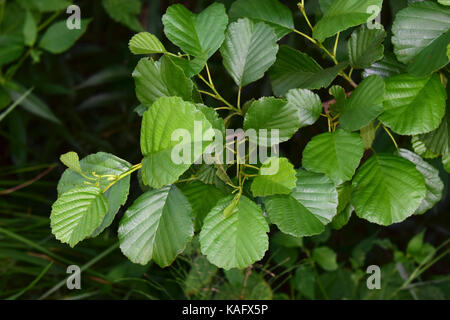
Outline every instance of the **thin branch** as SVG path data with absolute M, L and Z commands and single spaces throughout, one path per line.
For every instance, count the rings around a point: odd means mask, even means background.
M 53 170 L 53 169 L 58 165 L 54 164 L 38 175 L 32 179 L 24 183 L 9 189 L 4 190 L 0 191 L 0 195 L 4 195 L 9 194 L 24 188 L 30 185 L 39 180 L 45 176 Z

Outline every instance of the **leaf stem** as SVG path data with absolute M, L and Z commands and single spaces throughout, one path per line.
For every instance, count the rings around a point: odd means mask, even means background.
M 102 193 L 104 193 L 116 183 L 125 177 L 138 170 L 141 168 L 142 168 L 142 161 L 141 163 L 134 165 L 127 171 L 116 177 L 116 179 L 109 184 L 105 189 L 103 189 Z
M 399 149 L 398 145 L 396 141 L 393 136 L 389 130 L 385 125 L 380 122 L 381 124 L 381 125 L 391 139 L 395 146 L 397 150 Z

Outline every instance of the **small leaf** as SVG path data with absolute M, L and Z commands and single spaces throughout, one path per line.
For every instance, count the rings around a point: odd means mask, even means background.
M 373 75 L 363 80 L 354 91 L 349 98 L 343 105 L 343 108 L 340 110 L 341 114 L 339 118 L 341 126 L 348 131 L 353 131 L 358 130 L 367 125 L 379 115 L 383 110 L 383 104 L 385 89 L 385 83 L 379 76 Z
M 300 128 L 303 127 L 314 124 L 318 119 L 322 111 L 322 103 L 319 96 L 311 91 L 306 89 L 292 89 L 287 92 L 286 97 L 289 103 L 296 107 L 298 109 L 300 121 Z
M 62 242 L 67 243 L 72 247 L 93 233 L 96 228 L 100 225 L 108 210 L 108 205 L 106 199 L 99 188 L 88 186 L 80 188 L 76 188 L 62 194 L 53 205 L 50 219 L 52 231 L 56 238 Z
M 351 217 L 353 211 L 353 207 L 349 204 L 341 211 L 335 216 L 330 224 L 331 227 L 335 230 L 339 230 L 343 228 L 349 221 Z
M 427 190 L 425 197 L 422 202 L 418 209 L 416 210 L 415 214 L 422 214 L 426 212 L 430 209 L 434 207 L 441 199 L 443 194 L 444 185 L 442 181 L 439 176 L 439 171 L 416 154 L 408 150 L 404 149 L 399 149 L 399 155 L 415 164 L 417 170 L 422 174 L 425 179 L 425 183 Z
M 23 30 L 24 42 L 27 46 L 31 46 L 35 43 L 37 35 L 37 26 L 32 13 L 29 11 L 27 11 L 25 17 L 25 21 L 23 26 Z
M 198 14 L 194 14 L 181 4 L 174 4 L 169 7 L 162 19 L 164 26 L 164 32 L 169 40 L 180 48 L 186 53 L 198 57 L 203 57 L 207 60 L 218 50 L 224 40 L 225 32 L 228 22 L 228 17 L 226 13 L 224 5 L 216 2 L 211 5 Z
M 331 249 L 328 247 L 318 247 L 313 249 L 312 253 L 312 257 L 315 262 L 326 271 L 333 271 L 337 269 L 338 267 L 337 260 L 337 256 L 335 252 Z
M 69 168 L 75 171 L 76 172 L 81 174 L 82 172 L 79 161 L 78 153 L 71 151 L 60 156 L 60 161 Z
M 290 139 L 300 127 L 299 113 L 296 107 L 289 103 L 285 100 L 272 97 L 265 97 L 253 102 L 245 115 L 244 124 L 244 129 L 246 130 L 255 129 L 258 136 L 258 144 L 264 146 L 270 146 Z M 278 130 L 279 135 L 277 139 L 273 139 L 271 130 Z M 267 134 L 265 137 L 260 131 L 261 128 L 267 130 Z
M 140 32 L 132 37 L 128 44 L 130 51 L 134 54 L 146 54 L 161 53 L 165 53 L 166 49 L 156 36 L 150 33 L 146 32 Z
M 445 89 L 442 85 L 438 75 L 434 75 L 426 78 L 417 78 L 406 74 L 396 76 L 386 79 L 386 89 L 384 105 L 384 112 L 379 118 L 382 122 L 398 134 L 407 135 L 426 133 L 438 128 L 445 113 L 446 97 Z
M 386 33 L 383 28 L 379 29 L 369 29 L 364 25 L 352 33 L 351 38 L 348 43 L 348 53 L 351 66 L 357 69 L 362 69 L 370 67 L 375 62 L 383 58 L 384 51 L 384 47 L 382 44 L 386 36 Z
M 187 199 L 183 195 L 175 186 L 168 186 L 161 189 L 148 191 L 141 195 L 128 209 L 120 222 L 118 233 L 121 251 L 133 262 L 144 265 L 152 260 L 162 267 L 169 266 L 175 259 L 177 255 L 183 252 L 188 242 L 192 239 L 194 232 L 191 216 L 192 210 Z
M 316 39 L 321 42 L 327 38 L 347 29 L 368 22 L 373 13 L 370 9 L 376 6 L 381 11 L 383 0 L 334 0 L 322 18 L 318 21 L 314 27 L 313 36 Z
M 81 29 L 68 29 L 65 20 L 54 23 L 48 28 L 42 37 L 39 43 L 39 47 L 51 53 L 55 54 L 59 54 L 66 51 L 72 47 L 75 43 L 86 31 L 91 19 L 81 19 Z
M 293 16 L 291 10 L 277 0 L 239 0 L 232 3 L 229 14 L 232 19 L 247 17 L 257 22 L 263 22 L 272 27 L 276 34 L 278 40 L 293 30 L 294 26 Z
M 350 133 L 343 130 L 338 130 L 335 132 L 330 132 L 321 134 L 316 136 L 309 142 L 304 151 L 302 165 L 308 170 L 327 174 L 336 184 L 340 184 L 346 181 L 351 180 L 359 164 L 364 152 L 364 148 L 363 143 L 359 135 L 355 133 Z
M 105 10 L 112 19 L 126 26 L 132 30 L 137 32 L 143 30 L 139 20 L 137 16 L 141 13 L 141 2 L 138 0 L 102 0 L 102 4 Z
M 322 233 L 326 224 L 330 223 L 337 212 L 338 200 L 338 195 L 333 182 L 326 175 L 301 170 L 297 170 L 297 181 L 296 186 L 289 195 L 275 195 L 264 198 L 264 204 L 268 215 L 270 219 L 282 232 L 295 237 L 310 236 Z
M 436 158 L 440 155 L 436 154 L 429 150 L 427 148 L 424 142 L 422 142 L 419 138 L 419 136 L 412 136 L 411 140 L 411 144 L 413 149 L 415 153 L 419 155 L 423 158 L 431 159 Z
M 278 48 L 275 35 L 272 29 L 264 23 L 253 23 L 250 19 L 244 18 L 230 24 L 227 31 L 224 42 L 220 50 L 225 68 L 238 86 L 243 87 L 263 77 L 264 74 L 275 61 Z
M 144 156 L 142 174 L 144 183 L 154 188 L 158 188 L 175 182 L 191 165 L 196 160 L 200 158 L 208 145 L 210 144 L 214 133 L 211 125 L 202 112 L 198 110 L 193 103 L 186 102 L 178 97 L 161 97 L 144 113 L 141 131 L 141 151 Z M 177 139 L 172 138 L 173 134 L 177 135 Z M 196 130 L 200 130 L 200 134 L 195 134 Z M 177 132 L 183 135 L 178 137 Z M 195 146 L 200 145 L 200 150 Z M 174 156 L 180 159 L 173 159 Z
M 430 256 L 433 255 L 436 250 L 431 244 L 423 242 L 426 230 L 424 228 L 424 230 L 412 238 L 409 242 L 407 246 L 407 250 L 406 251 L 408 255 L 412 256 L 417 263 L 421 264 L 426 259 Z
M 252 194 L 256 197 L 263 197 L 276 194 L 289 194 L 296 185 L 297 178 L 296 177 L 296 173 L 293 166 L 287 158 L 280 158 L 272 157 L 267 160 L 264 163 L 261 167 L 257 177 L 254 178 L 251 187 Z M 275 167 L 276 171 L 272 168 Z M 272 172 L 266 172 L 270 170 Z
M 139 61 L 132 75 L 135 81 L 136 90 L 136 94 L 140 102 L 149 108 L 158 98 L 165 96 L 178 96 L 182 98 L 186 101 L 192 100 L 193 82 L 188 78 L 187 78 L 182 69 L 173 63 L 171 59 L 163 55 L 157 63 L 153 59 L 143 58 Z
M 231 204 L 233 197 L 230 196 L 219 201 L 207 216 L 200 234 L 201 252 L 205 254 L 210 262 L 217 266 L 228 270 L 232 268 L 244 268 L 263 258 L 264 254 L 268 248 L 268 237 L 269 227 L 259 207 L 245 196 L 241 196 L 237 208 L 236 212 L 226 219 L 223 213 L 224 209 Z
M 367 150 L 371 148 L 376 136 L 376 128 L 373 121 L 372 121 L 366 126 L 361 128 L 360 133 L 360 135 L 364 145 L 364 149 Z
M 328 87 L 342 69 L 343 69 L 349 64 L 345 62 L 324 70 L 313 58 L 303 53 L 288 46 L 282 45 L 279 50 L 276 61 L 270 71 L 270 79 L 273 91 L 278 96 L 283 96 L 291 89 L 299 88 L 306 89 L 319 89 L 323 87 Z
M 396 223 L 401 222 L 413 214 L 419 207 L 426 195 L 426 190 L 424 178 L 422 175 L 411 162 L 398 156 L 387 154 L 373 154 L 358 170 L 352 184 L 352 203 L 358 216 L 371 222 L 386 226 Z
M 8 35 L 0 35 L 0 66 L 2 66 L 11 62 L 12 62 L 20 57 L 24 49 L 23 41 L 22 37 L 18 36 Z

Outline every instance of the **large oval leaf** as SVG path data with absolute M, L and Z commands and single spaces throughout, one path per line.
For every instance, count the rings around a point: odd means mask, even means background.
M 297 170 L 297 181 L 296 186 L 289 195 L 276 195 L 265 198 L 264 201 L 265 207 L 271 221 L 276 224 L 281 231 L 296 237 L 309 236 L 322 233 L 326 224 L 330 223 L 337 212 L 338 200 L 338 195 L 334 184 L 326 175 L 304 171 L 305 170 Z
M 245 18 L 231 24 L 228 28 L 223 45 L 220 50 L 225 68 L 238 86 L 242 87 L 263 77 L 264 74 L 275 61 L 278 48 L 274 31 L 267 25 L 263 23 L 254 23 L 250 20 Z
M 352 184 L 352 198 L 351 202 L 358 216 L 371 222 L 386 226 L 403 221 L 414 213 L 419 207 L 426 194 L 426 190 L 424 178 L 420 172 L 418 172 L 414 164 L 409 161 L 398 156 L 387 154 L 375 154 L 365 162 L 357 172 Z
M 178 97 L 161 97 L 144 113 L 141 131 L 141 150 L 144 157 L 142 171 L 142 176 L 144 183 L 155 188 L 159 188 L 172 183 L 176 181 L 196 160 L 200 158 L 205 150 L 211 143 L 214 134 L 212 126 L 201 111 L 199 111 L 193 103 L 187 102 Z M 176 138 L 172 138 L 173 134 Z
M 289 103 L 296 107 L 298 109 L 300 121 L 300 127 L 303 127 L 314 124 L 318 119 L 322 111 L 322 103 L 319 96 L 313 92 L 309 90 L 305 89 L 292 89 L 287 92 L 286 97 Z
M 230 196 L 219 201 L 218 203 L 205 218 L 203 227 L 200 234 L 200 241 L 202 253 L 207 256 L 208 260 L 217 266 L 227 270 L 233 268 L 244 268 L 263 258 L 265 252 L 268 248 L 268 237 L 269 227 L 259 207 L 245 196 L 241 196 L 234 213 L 230 216 L 226 218 L 223 213 L 225 208 L 229 206 L 234 197 Z
M 370 29 L 365 26 L 363 26 L 353 32 L 350 40 L 348 43 L 348 53 L 351 66 L 357 69 L 361 69 L 369 67 L 375 62 L 383 58 L 384 50 L 383 42 L 386 36 L 386 33 L 383 28 L 377 29 Z
M 193 224 L 191 216 L 192 210 L 188 201 L 180 191 L 175 187 L 168 186 L 161 189 L 148 191 L 135 200 L 135 201 L 128 209 L 120 222 L 118 233 L 121 251 L 133 262 L 145 265 L 151 260 L 155 261 L 159 266 L 164 267 L 169 265 L 175 260 L 176 256 L 182 252 L 193 236 L 194 232 Z
M 338 130 L 335 132 L 330 132 L 321 134 L 314 137 L 308 144 L 304 150 L 302 164 L 308 170 L 327 174 L 336 184 L 340 184 L 351 179 L 357 168 L 364 153 L 364 146 L 361 138 L 359 134 L 347 132 L 343 130 Z
M 72 247 L 93 233 L 96 228 L 101 224 L 108 210 L 107 200 L 102 193 L 100 188 L 91 186 L 86 186 L 73 189 L 62 194 L 53 205 L 50 219 L 52 231 L 56 238 L 62 242 L 67 243 Z
M 388 126 L 395 132 L 399 134 L 408 135 L 430 132 L 438 127 L 445 113 L 446 99 L 446 94 L 438 75 L 434 75 L 426 78 L 417 78 L 406 74 L 392 77 L 385 80 L 386 85 L 386 89 L 384 105 L 384 112 L 379 118 L 384 124 Z

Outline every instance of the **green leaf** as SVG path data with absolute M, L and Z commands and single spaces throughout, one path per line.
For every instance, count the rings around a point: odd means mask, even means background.
M 161 97 L 144 113 L 141 131 L 141 151 L 144 156 L 142 174 L 144 183 L 154 188 L 158 188 L 175 182 L 191 165 L 195 160 L 199 159 L 211 141 L 214 133 L 211 125 L 207 120 L 202 112 L 198 110 L 193 103 L 187 102 L 178 97 Z M 199 144 L 200 150 L 195 146 Z M 171 135 L 177 135 L 176 139 Z M 182 135 L 178 137 L 177 132 Z M 175 156 L 180 159 L 174 159 Z
M 27 10 L 25 18 L 25 22 L 23 26 L 23 30 L 24 42 L 27 46 L 31 46 L 35 43 L 37 35 L 37 25 L 32 13 L 28 11 Z
M 167 186 L 161 189 L 148 191 L 141 195 L 128 209 L 120 222 L 118 233 L 121 251 L 133 262 L 144 265 L 152 260 L 162 267 L 169 266 L 175 259 L 177 255 L 183 252 L 187 244 L 192 238 L 194 234 L 193 223 L 191 217 L 192 210 L 188 201 L 176 187 Z
M 306 89 L 292 89 L 287 92 L 286 97 L 289 103 L 296 107 L 298 109 L 300 120 L 300 128 L 303 127 L 314 124 L 318 119 L 322 111 L 322 103 L 319 96 L 311 91 Z
M 293 16 L 291 10 L 277 0 L 239 0 L 232 3 L 229 13 L 230 17 L 234 20 L 235 19 L 246 17 L 258 22 L 264 22 L 274 29 L 276 35 L 278 40 L 294 30 L 294 25 Z
M 353 211 L 353 207 L 349 204 L 341 211 L 335 216 L 330 224 L 331 227 L 335 230 L 339 230 L 343 228 L 349 221 L 351 217 Z
M 421 156 L 423 158 L 431 159 L 436 158 L 440 155 L 436 154 L 431 151 L 427 149 L 426 145 L 419 139 L 419 136 L 412 136 L 411 141 L 412 149 L 413 147 L 414 152 Z
M 203 224 L 203 222 L 206 216 L 217 203 L 218 201 L 226 196 L 226 194 L 214 186 L 209 184 L 205 184 L 200 182 L 194 182 L 180 187 L 181 191 L 186 197 L 191 205 L 193 211 L 194 223 L 196 230 L 200 230 Z
M 424 228 L 424 230 L 412 238 L 409 242 L 407 246 L 407 251 L 406 249 L 407 254 L 413 257 L 416 262 L 420 264 L 437 250 L 431 245 L 431 244 L 423 242 L 426 230 Z
M 338 130 L 335 132 L 328 132 L 315 136 L 307 145 L 303 153 L 303 159 L 302 163 L 304 168 L 311 171 L 327 174 L 336 184 L 340 184 L 346 181 L 351 180 L 359 164 L 364 153 L 364 146 L 360 136 L 356 133 L 350 133 L 343 130 Z
M 335 103 L 330 105 L 330 110 L 332 115 L 335 116 L 339 114 L 343 109 L 347 99 L 348 94 L 346 93 L 344 88 L 338 85 L 333 85 L 329 90 L 329 94 L 333 96 L 335 100 Z
M 299 248 L 303 247 L 303 238 L 299 237 L 295 237 L 278 231 L 277 232 L 273 234 L 270 241 L 280 246 L 287 248 Z
M 164 32 L 169 40 L 180 48 L 186 53 L 198 57 L 204 57 L 206 60 L 214 54 L 219 48 L 224 40 L 225 32 L 228 22 L 228 17 L 226 13 L 224 5 L 216 2 L 209 6 L 198 15 L 193 13 L 180 4 L 176 4 L 172 5 L 167 9 L 166 14 L 161 18 L 164 25 Z
M 292 190 L 290 195 L 276 195 L 265 198 L 264 203 L 267 213 L 270 219 L 282 232 L 296 237 L 309 236 L 322 233 L 326 224 L 330 223 L 333 218 L 336 214 L 338 203 L 338 195 L 333 182 L 326 175 L 301 170 L 297 170 L 297 180 L 296 187 Z
M 364 145 L 364 149 L 367 150 L 371 148 L 376 136 L 376 128 L 373 121 L 372 121 L 366 126 L 361 128 L 360 133 L 360 135 Z
M 335 0 L 331 5 L 322 18 L 318 21 L 314 27 L 313 36 L 316 39 L 321 42 L 327 38 L 347 29 L 368 22 L 372 15 L 371 7 L 378 7 L 381 11 L 383 0 Z
M 204 225 L 200 233 L 200 241 L 202 253 L 207 256 L 208 260 L 215 265 L 228 270 L 232 268 L 244 268 L 263 258 L 264 254 L 268 248 L 268 237 L 269 227 L 259 207 L 245 196 L 241 196 L 240 200 L 237 206 L 236 212 L 226 219 L 223 213 L 224 209 L 229 205 L 234 197 L 230 196 L 219 201 L 218 203 L 205 218 Z
M 418 76 L 426 76 L 448 64 L 449 59 L 446 54 L 446 47 L 450 40 L 450 8 L 444 7 L 430 1 L 414 3 L 397 13 L 392 29 L 393 33 L 392 42 L 394 46 L 394 51 L 399 61 L 405 63 L 412 62 L 408 69 L 411 74 Z
M 24 49 L 23 41 L 22 37 L 18 36 L 8 35 L 0 35 L 0 66 L 7 64 L 15 60 L 20 57 Z
M 244 18 L 230 24 L 226 33 L 224 42 L 220 50 L 225 68 L 238 86 L 242 87 L 262 78 L 264 74 L 275 61 L 278 50 L 278 47 L 273 29 L 261 22 L 255 23 L 248 19 Z
M 134 35 L 131 39 L 128 44 L 130 51 L 134 54 L 146 54 L 161 53 L 165 53 L 166 49 L 156 36 L 148 32 L 141 32 Z
M 258 144 L 264 146 L 268 146 L 289 140 L 300 127 L 300 123 L 299 114 L 297 108 L 285 100 L 272 97 L 265 97 L 253 102 L 245 115 L 244 124 L 244 130 L 255 129 L 258 136 Z M 276 139 L 272 139 L 270 130 L 279 130 L 278 142 Z M 267 129 L 267 136 L 262 135 L 260 131 L 261 129 Z
M 97 175 L 107 175 L 118 176 L 126 172 L 131 168 L 131 164 L 115 155 L 103 152 L 89 155 L 80 161 L 80 168 L 84 175 L 92 179 L 97 179 L 93 174 L 94 171 Z M 99 234 L 112 223 L 121 206 L 125 204 L 128 196 L 130 185 L 130 176 L 126 176 L 119 181 L 107 190 L 104 194 L 108 203 L 108 211 L 102 222 L 91 235 L 93 237 Z M 59 196 L 73 189 L 85 187 L 87 179 L 74 170 L 69 168 L 64 171 L 58 183 L 57 190 Z M 100 190 L 104 189 L 112 182 L 106 178 L 101 178 L 99 185 Z
M 53 205 L 50 219 L 52 231 L 56 238 L 62 242 L 67 243 L 72 247 L 93 233 L 96 228 L 100 225 L 108 210 L 107 200 L 98 187 L 86 186 L 81 188 L 76 188 L 62 194 Z
M 443 165 L 445 170 L 449 173 L 450 173 L 450 154 L 445 154 L 444 156 L 443 154 L 442 161 Z
M 450 6 L 450 0 L 438 0 L 438 4 L 439 3 L 446 6 Z
M 149 108 L 158 98 L 166 96 L 178 96 L 187 101 L 192 100 L 192 96 L 193 84 L 191 80 L 187 78 L 182 69 L 173 63 L 171 59 L 163 55 L 157 63 L 153 59 L 143 58 L 139 61 L 132 75 L 135 81 L 136 90 L 136 94 L 140 102 Z
M 267 160 L 264 163 L 261 167 L 257 177 L 254 178 L 251 187 L 252 194 L 256 197 L 263 197 L 276 194 L 289 194 L 296 185 L 296 173 L 293 166 L 287 158 L 282 158 L 272 157 Z
M 199 255 L 192 261 L 191 268 L 184 282 L 184 291 L 186 295 L 191 296 L 201 292 L 201 290 L 209 285 L 213 279 L 218 269 L 213 265 L 209 263 L 206 257 Z
M 372 75 L 377 75 L 385 79 L 406 72 L 406 67 L 402 64 L 397 61 L 394 55 L 390 53 L 386 53 L 382 60 L 374 63 L 363 71 L 363 77 L 366 78 Z
M 408 135 L 426 133 L 438 128 L 445 113 L 446 97 L 445 90 L 441 83 L 439 76 L 435 75 L 425 78 L 418 78 L 408 75 L 399 75 L 386 79 L 386 89 L 384 105 L 384 112 L 379 118 L 384 124 L 388 126 L 395 132 L 399 134 Z
M 424 144 L 426 149 L 435 154 L 447 154 L 450 149 L 450 113 L 446 111 L 446 114 L 443 119 L 441 123 L 437 129 L 428 133 L 422 134 L 418 136 L 418 139 Z
M 318 247 L 313 249 L 312 253 L 312 257 L 315 262 L 322 268 L 327 271 L 333 271 L 337 269 L 338 267 L 337 260 L 337 256 L 335 252 L 331 249 L 328 247 Z
M 69 168 L 76 172 L 81 174 L 82 172 L 79 161 L 78 153 L 71 151 L 60 156 L 60 161 Z
M 46 103 L 32 93 L 30 93 L 22 100 L 19 105 L 27 111 L 41 118 L 48 120 L 57 124 L 61 124 L 60 120 L 58 119 Z M 11 97 L 13 101 L 18 101 L 28 90 L 19 84 L 14 82 L 9 81 L 5 87 Z
M 141 0 L 102 0 L 102 4 L 105 10 L 112 19 L 126 26 L 132 30 L 138 32 L 142 30 L 142 27 L 138 18 L 137 17 L 141 12 Z
M 278 53 L 277 59 L 270 71 L 270 78 L 273 91 L 278 96 L 283 96 L 291 89 L 297 88 L 308 89 L 319 89 L 323 87 L 328 87 L 342 69 L 346 67 L 348 63 L 347 62 L 341 63 L 328 69 L 324 69 L 312 58 L 306 54 L 303 53 L 288 46 L 282 45 Z
M 418 209 L 416 210 L 415 214 L 422 214 L 426 212 L 433 207 L 437 203 L 441 200 L 443 193 L 444 186 L 442 181 L 439 176 L 439 171 L 416 154 L 408 150 L 404 149 L 399 149 L 399 154 L 404 158 L 410 161 L 415 164 L 417 170 L 422 174 L 425 179 L 425 183 L 427 190 L 425 197 L 422 202 Z
M 378 224 L 387 226 L 396 223 L 401 222 L 413 214 L 418 209 L 426 194 L 426 188 L 424 178 L 420 172 L 418 172 L 414 164 L 409 161 L 398 156 L 387 154 L 374 154 L 358 170 L 352 184 L 352 203 L 358 216 L 371 222 Z
M 42 37 L 39 43 L 39 47 L 51 53 L 55 54 L 59 54 L 66 51 L 75 44 L 75 43 L 86 31 L 91 19 L 81 19 L 81 29 L 68 29 L 65 20 L 54 23 L 48 28 Z
M 296 289 L 304 296 L 309 299 L 315 299 L 315 288 L 316 278 L 315 274 L 314 269 L 311 264 L 301 264 L 297 269 L 294 276 L 293 281 Z
M 382 59 L 384 54 L 384 49 L 383 42 L 386 36 L 386 33 L 383 28 L 379 29 L 369 29 L 364 25 L 352 33 L 351 38 L 348 43 L 348 53 L 351 66 L 357 69 L 362 69 L 370 67 L 375 62 Z
M 353 131 L 358 130 L 367 125 L 379 115 L 383 110 L 383 104 L 385 89 L 385 85 L 384 81 L 380 76 L 372 75 L 362 81 L 343 105 L 340 117 L 339 117 L 341 126 L 348 131 Z

